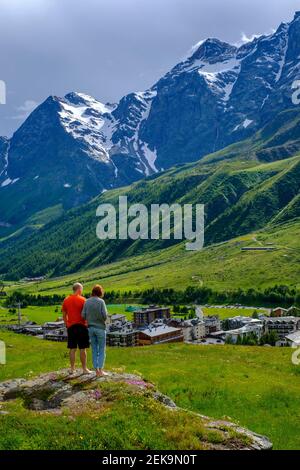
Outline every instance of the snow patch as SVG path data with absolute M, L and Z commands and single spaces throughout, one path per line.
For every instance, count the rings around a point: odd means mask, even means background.
M 242 125 L 245 129 L 254 122 L 253 120 L 245 119 L 243 123 L 242 124 Z
M 211 85 L 213 90 L 220 95 L 223 102 L 227 103 L 230 99 L 233 88 L 239 76 L 241 68 L 241 61 L 236 59 L 236 56 L 234 58 L 213 64 L 205 63 L 201 61 L 194 63 L 198 68 L 198 73 Z
M 279 69 L 277 75 L 276 73 L 275 82 L 276 83 L 281 79 L 284 66 L 286 62 L 286 58 L 289 44 L 288 35 L 285 39 L 285 43 L 281 59 L 279 63 Z
M 0 174 L 0 178 L 2 175 L 7 176 L 7 172 L 9 161 L 10 142 L 9 140 L 7 147 L 4 157 L 4 167 L 1 173 Z
M 91 97 L 80 93 L 76 93 L 60 101 L 61 107 L 60 115 L 61 121 L 66 131 L 76 139 L 80 140 L 84 143 L 86 148 L 85 152 L 93 159 L 107 163 L 110 161 L 109 155 L 109 151 L 113 145 L 111 139 L 113 133 L 114 121 L 111 114 L 115 107 L 114 105 L 105 105 Z
M 255 121 L 252 120 L 246 119 L 241 123 L 239 124 L 234 127 L 233 132 L 235 132 L 239 130 L 240 128 L 244 128 L 245 129 L 249 126 Z
M 1 187 L 4 187 L 15 184 L 16 182 L 20 180 L 20 178 L 17 178 L 12 180 L 12 179 L 8 177 L 5 181 L 2 182 Z
M 150 114 L 153 100 L 157 95 L 157 90 L 150 90 L 144 93 L 137 93 L 135 94 L 142 103 L 143 105 L 143 109 L 140 121 L 137 127 L 133 138 L 132 143 L 133 148 L 137 154 L 144 170 L 144 172 L 137 168 L 136 168 L 139 172 L 143 173 L 147 176 L 154 172 L 159 172 L 155 165 L 155 162 L 157 158 L 157 154 L 156 150 L 152 151 L 149 147 L 147 143 L 141 141 L 139 137 L 141 127 L 143 122 L 147 120 Z
M 147 161 L 148 165 L 149 168 L 146 168 L 146 175 L 149 176 L 150 174 L 149 167 L 154 173 L 158 172 L 158 171 L 155 165 L 155 161 L 157 160 L 157 151 L 155 150 L 150 150 L 148 144 L 144 143 L 143 148 L 144 155 Z

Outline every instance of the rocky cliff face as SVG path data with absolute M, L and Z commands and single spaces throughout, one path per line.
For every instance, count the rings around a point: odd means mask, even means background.
M 292 93 L 291 89 L 293 81 L 299 77 L 299 50 L 300 15 L 296 14 L 292 24 L 282 24 L 275 33 L 269 36 L 263 36 L 238 48 L 215 39 L 208 39 L 185 61 L 179 64 L 156 84 L 157 96 L 153 102 L 149 118 L 143 129 L 143 136 L 157 152 L 157 166 L 167 167 L 173 164 L 193 160 L 250 136 L 264 125 L 281 111 L 293 107 L 291 99 Z
M 135 375 L 111 372 L 105 377 L 96 379 L 95 374 L 84 376 L 79 371 L 74 375 L 70 376 L 67 370 L 44 374 L 37 378 L 29 380 L 17 379 L 0 383 L 0 416 L 5 417 L 16 416 L 10 405 L 16 400 L 22 400 L 23 406 L 27 412 L 22 411 L 22 422 L 26 421 L 26 413 L 43 415 L 45 420 L 53 415 L 67 417 L 73 421 L 72 432 L 80 434 L 81 430 L 76 428 L 75 419 L 81 416 L 91 419 L 91 425 L 109 413 L 113 414 L 112 410 L 122 403 L 126 406 L 132 407 L 135 401 L 139 403 L 139 409 L 153 410 L 153 420 L 159 410 L 165 415 L 164 430 L 156 429 L 160 432 L 167 433 L 170 425 L 176 426 L 176 422 L 182 427 L 185 421 L 190 422 L 191 428 L 193 424 L 199 435 L 191 435 L 191 442 L 185 441 L 189 449 L 216 450 L 272 450 L 272 444 L 267 438 L 254 433 L 231 422 L 213 420 L 204 416 L 178 408 L 172 400 L 158 391 L 154 385 Z M 117 425 L 117 420 L 111 419 L 110 425 L 112 436 L 116 431 L 113 427 Z M 143 442 L 142 448 L 151 449 L 151 436 L 148 436 L 149 442 Z M 139 428 L 147 427 L 147 422 L 139 422 Z M 127 445 L 129 445 L 131 436 L 127 435 Z M 78 435 L 78 439 L 84 439 L 84 437 Z M 123 433 L 120 428 L 117 433 Z M 174 444 L 169 443 L 172 449 Z M 85 448 L 89 448 L 87 442 Z
M 103 104 L 91 97 L 80 93 L 70 93 L 63 98 L 51 97 L 38 107 L 9 141 L 5 139 L 0 139 L 0 193 L 2 218 L 12 224 L 48 207 L 60 204 L 66 207 L 79 205 L 102 191 L 122 186 L 177 164 L 198 160 L 205 155 L 253 135 L 281 112 L 294 107 L 292 103 L 292 83 L 300 76 L 300 13 L 298 12 L 291 23 L 281 24 L 274 34 L 260 37 L 239 47 L 234 46 L 215 39 L 208 39 L 196 48 L 188 58 L 177 65 L 150 89 L 144 92 L 129 94 L 117 104 Z M 15 210 L 7 210 L 8 200 Z
M 8 158 L 9 143 L 8 139 L 0 137 L 0 178 L 3 180 L 6 175 L 6 171 L 8 163 Z

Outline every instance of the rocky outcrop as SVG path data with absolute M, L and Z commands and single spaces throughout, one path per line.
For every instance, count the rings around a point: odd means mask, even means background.
M 22 379 L 16 379 L 0 383 L 0 416 L 10 413 L 5 409 L 5 405 L 13 400 L 22 399 L 24 407 L 28 412 L 60 415 L 67 410 L 74 415 L 78 415 L 94 408 L 99 414 L 108 402 L 111 406 L 115 400 L 119 400 L 118 395 L 109 392 L 108 384 L 113 386 L 117 384 L 124 388 L 128 393 L 142 395 L 145 400 L 154 400 L 171 413 L 187 413 L 191 420 L 200 420 L 205 429 L 218 432 L 222 437 L 221 442 L 217 443 L 206 443 L 206 449 L 224 450 L 228 449 L 245 450 L 272 450 L 272 444 L 266 437 L 259 435 L 228 421 L 213 420 L 205 416 L 179 408 L 171 399 L 157 390 L 153 384 L 136 375 L 131 374 L 111 372 L 106 377 L 96 378 L 94 372 L 90 375 L 82 375 L 80 371 L 71 376 L 67 370 L 62 370 L 55 372 L 44 374 L 36 378 L 28 380 Z

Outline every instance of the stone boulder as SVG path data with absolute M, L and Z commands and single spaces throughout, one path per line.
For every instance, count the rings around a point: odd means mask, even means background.
M 13 400 L 22 399 L 24 407 L 30 412 L 61 415 L 66 409 L 74 415 L 79 415 L 85 411 L 94 408 L 101 414 L 101 407 L 110 404 L 119 399 L 117 395 L 109 391 L 109 384 L 114 389 L 117 384 L 125 393 L 142 395 L 145 400 L 154 400 L 171 413 L 187 413 L 191 420 L 201 420 L 202 425 L 208 430 L 216 431 L 224 438 L 220 444 L 212 443 L 207 445 L 207 449 L 222 450 L 230 449 L 243 450 L 272 450 L 272 443 L 265 437 L 252 432 L 238 425 L 228 421 L 214 420 L 205 416 L 177 407 L 173 400 L 156 389 L 154 385 L 137 375 L 123 373 L 109 372 L 107 376 L 97 378 L 95 374 L 83 375 L 79 370 L 74 374 L 70 375 L 67 369 L 44 374 L 30 380 L 16 379 L 0 383 L 0 414 L 4 415 L 8 413 L 5 409 L 6 404 Z

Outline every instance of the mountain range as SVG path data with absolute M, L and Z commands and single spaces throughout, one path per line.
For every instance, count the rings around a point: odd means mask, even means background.
M 198 160 L 205 155 L 251 136 L 277 114 L 291 107 L 292 84 L 299 76 L 300 36 L 300 11 L 291 23 L 281 24 L 274 34 L 259 37 L 239 47 L 214 39 L 208 39 L 196 48 L 189 57 L 177 65 L 150 89 L 141 93 L 133 93 L 122 98 L 118 104 L 103 104 L 95 99 L 80 93 L 71 93 L 62 98 L 51 96 L 34 111 L 11 139 L 1 138 L 0 143 L 0 193 L 1 225 L 17 226 L 24 223 L 30 216 L 49 207 L 60 205 L 64 208 L 78 206 L 103 191 L 122 186 L 177 164 Z
M 94 230 L 96 205 L 103 201 L 113 202 L 121 194 L 128 194 L 130 201 L 148 203 L 175 202 L 206 203 L 206 244 L 220 242 L 268 225 L 294 219 L 300 216 L 299 190 L 300 180 L 300 108 L 292 104 L 292 85 L 300 76 L 300 11 L 290 23 L 282 23 L 274 34 L 259 37 L 241 46 L 230 45 L 217 39 L 208 39 L 195 47 L 189 56 L 178 64 L 146 92 L 128 94 L 117 104 L 103 104 L 90 96 L 73 92 L 62 98 L 51 96 L 32 113 L 11 139 L 0 138 L 0 252 L 0 274 L 15 277 L 36 274 L 56 275 L 144 251 L 146 246 L 143 242 L 96 243 Z M 167 247 L 169 242 L 148 242 L 147 251 Z M 80 254 L 76 261 L 66 262 L 75 247 Z
M 155 203 L 205 204 L 206 229 L 205 234 L 205 245 L 209 246 L 267 228 L 300 221 L 300 153 L 293 157 L 287 157 L 289 143 L 280 146 L 284 158 L 270 161 L 273 154 L 278 155 L 279 147 L 274 151 L 273 142 L 280 142 L 286 132 L 290 137 L 290 142 L 294 142 L 298 133 L 300 122 L 300 110 L 296 112 L 284 111 L 285 127 L 278 126 L 283 118 L 281 114 L 253 137 L 205 157 L 197 162 L 177 166 L 158 174 L 150 176 L 129 186 L 104 192 L 84 205 L 63 212 L 59 217 L 44 225 L 34 219 L 30 224 L 0 242 L 0 274 L 12 279 L 35 276 L 57 276 L 100 266 L 118 260 L 129 258 L 138 255 L 144 255 L 167 249 L 174 244 L 182 245 L 182 252 L 186 251 L 184 244 L 178 240 L 97 240 L 96 235 L 96 227 L 99 220 L 96 216 L 96 210 L 99 205 L 109 203 L 116 207 L 120 196 L 127 195 L 129 204 L 142 203 L 148 207 Z M 267 158 L 263 164 L 257 157 L 263 153 Z

